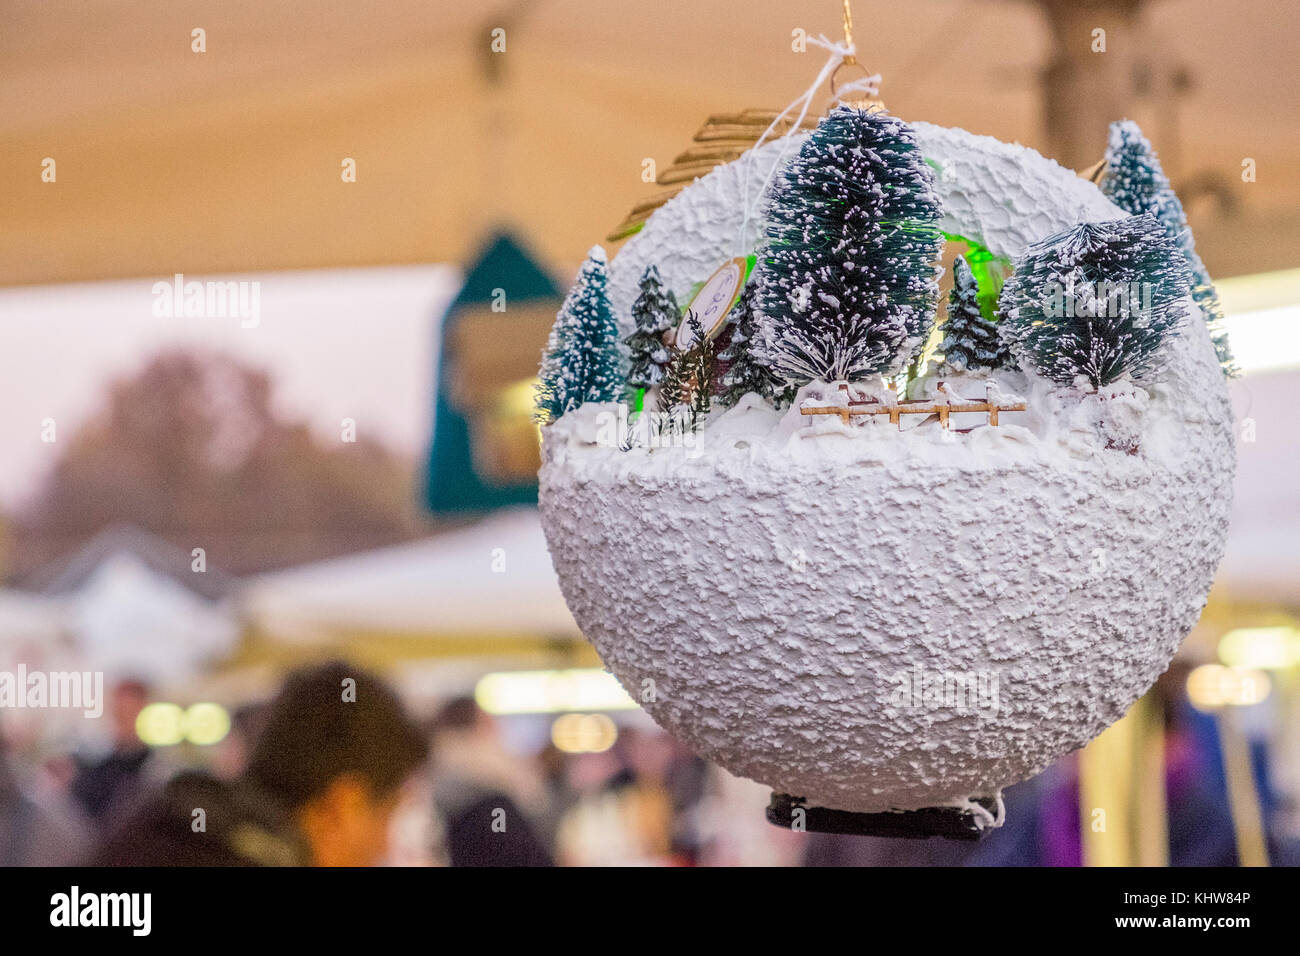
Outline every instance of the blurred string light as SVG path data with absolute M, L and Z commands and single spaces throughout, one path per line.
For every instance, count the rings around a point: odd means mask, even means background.
M 1207 664 L 1196 668 L 1187 677 L 1186 688 L 1190 702 L 1200 711 L 1214 711 L 1227 706 L 1247 706 L 1259 703 L 1266 699 L 1271 689 L 1271 682 L 1267 673 L 1261 670 L 1250 668 L 1227 667 L 1217 664 Z
M 607 715 L 598 713 L 592 714 L 569 713 L 557 717 L 552 724 L 551 739 L 556 748 L 565 753 L 599 753 L 608 750 L 616 741 L 618 736 L 617 727 Z
M 1230 667 L 1283 670 L 1300 665 L 1300 631 L 1291 626 L 1241 628 L 1230 631 L 1221 638 L 1218 647 L 1218 655 L 1221 662 Z
M 577 711 L 602 711 L 635 709 L 638 705 L 627 694 L 612 675 L 600 669 L 580 669 L 489 673 L 481 678 L 475 689 L 475 699 L 486 712 L 496 715 Z
M 216 703 L 196 703 L 186 710 L 173 703 L 155 702 L 144 707 L 136 718 L 136 732 L 141 741 L 152 747 L 174 746 L 185 740 L 197 745 L 206 746 L 216 744 L 225 738 L 229 732 L 231 724 L 228 712 Z
M 1300 268 L 1229 278 L 1215 283 L 1225 314 L 1224 323 L 1237 364 L 1246 373 L 1300 367 Z

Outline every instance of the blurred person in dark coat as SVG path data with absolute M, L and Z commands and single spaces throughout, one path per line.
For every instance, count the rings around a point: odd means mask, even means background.
M 452 700 L 441 709 L 433 724 L 434 748 L 434 803 L 444 827 L 443 843 L 450 866 L 554 866 L 552 854 L 539 837 L 538 830 L 518 803 L 521 799 L 535 807 L 546 799 L 539 781 L 530 780 L 528 764 L 507 754 L 501 746 L 493 720 L 468 696 Z
M 136 727 L 137 717 L 149 701 L 149 688 L 142 680 L 129 679 L 118 682 L 112 689 L 107 706 L 112 736 L 109 753 L 96 758 L 76 757 L 77 769 L 68 791 L 90 820 L 99 827 L 107 826 L 121 810 L 139 799 L 154 783 L 148 775 L 152 753 L 139 737 Z
M 338 661 L 293 673 L 269 706 L 244 772 L 231 782 L 197 772 L 181 773 L 168 784 L 163 793 L 126 819 L 91 862 L 96 865 L 204 865 L 211 866 L 268 865 L 363 866 L 380 863 L 387 852 L 388 826 L 405 781 L 423 762 L 428 751 L 421 729 L 411 720 L 394 692 L 380 678 Z

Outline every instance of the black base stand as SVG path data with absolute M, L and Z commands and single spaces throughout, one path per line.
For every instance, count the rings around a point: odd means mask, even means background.
M 895 838 L 923 839 L 933 837 L 976 842 L 990 829 L 978 827 L 974 813 L 953 807 L 938 807 L 907 811 L 860 813 L 810 806 L 802 798 L 773 793 L 766 814 L 767 820 L 775 826 L 812 832 Z M 978 802 L 992 813 L 995 809 L 995 800 L 979 798 Z

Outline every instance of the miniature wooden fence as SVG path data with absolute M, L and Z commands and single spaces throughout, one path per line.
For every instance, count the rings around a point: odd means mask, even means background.
M 838 415 L 844 424 L 848 424 L 852 415 L 888 415 L 891 423 L 901 426 L 901 414 L 936 414 L 944 430 L 949 427 L 949 416 L 954 413 L 976 412 L 987 413 L 989 426 L 999 426 L 999 413 L 1005 411 L 1025 411 L 1026 403 L 1000 404 L 987 400 L 983 402 L 938 402 L 931 400 L 905 400 L 891 405 L 873 401 L 851 401 L 845 406 L 828 406 L 800 407 L 800 415 Z

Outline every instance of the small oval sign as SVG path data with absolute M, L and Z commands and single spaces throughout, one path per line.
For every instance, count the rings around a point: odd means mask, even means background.
M 751 257 L 738 257 L 727 262 L 708 279 L 692 299 L 685 310 L 683 319 L 676 331 L 674 341 L 678 349 L 685 350 L 695 344 L 685 317 L 694 311 L 707 338 L 713 340 L 724 326 L 728 312 L 739 298 L 751 267 L 752 261 Z

